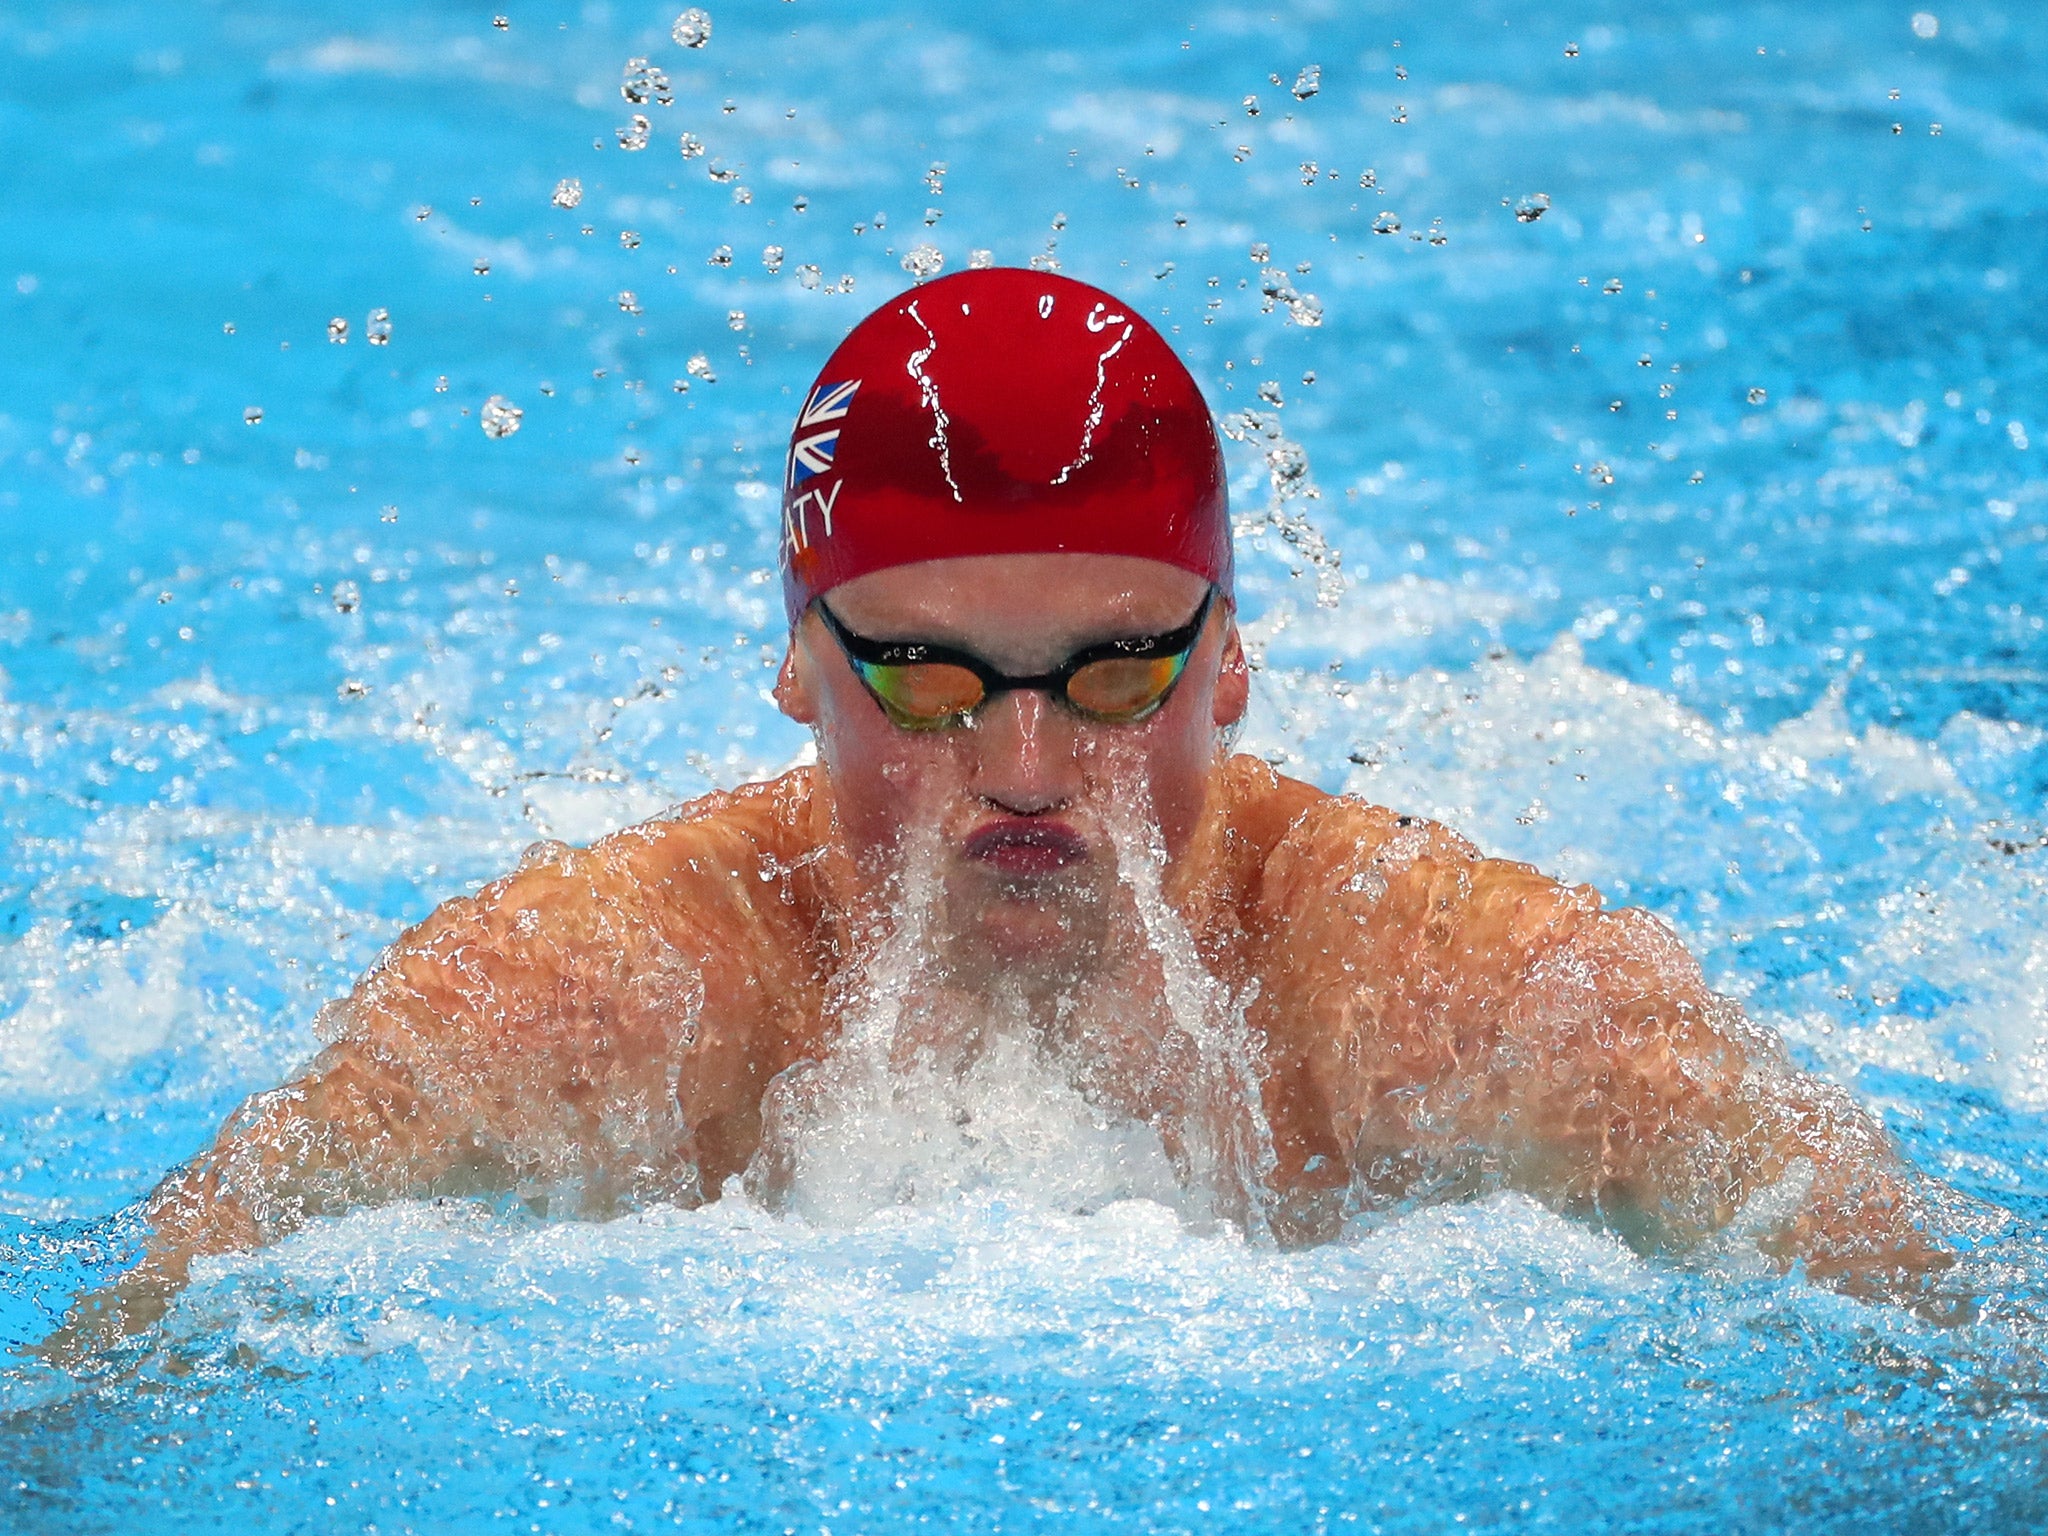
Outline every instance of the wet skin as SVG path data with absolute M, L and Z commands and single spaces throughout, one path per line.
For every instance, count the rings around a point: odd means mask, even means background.
M 785 713 L 814 729 L 820 762 L 615 834 L 586 850 L 540 849 L 516 872 L 443 906 L 403 936 L 321 1021 L 326 1046 L 299 1080 L 249 1100 L 205 1153 L 150 1197 L 148 1256 L 115 1288 L 82 1301 L 47 1353 L 74 1360 L 158 1317 L 197 1257 L 271 1242 L 314 1216 L 422 1194 L 506 1191 L 591 1216 L 641 1201 L 714 1199 L 760 1149 L 763 1097 L 779 1072 L 831 1052 L 836 1018 L 892 942 L 926 945 L 938 1016 L 969 1017 L 995 1003 L 1031 1019 L 1095 1092 L 1159 1124 L 1177 1112 L 1161 957 L 1137 916 L 1130 867 L 1152 841 L 1162 895 L 1210 975 L 1248 1007 L 1277 1161 L 1270 1201 L 1283 1240 L 1330 1236 L 1348 1210 L 1511 1188 L 1616 1229 L 1642 1250 L 1694 1250 L 1731 1226 L 1776 1260 L 1861 1293 L 1911 1296 L 1949 1257 L 1927 1233 L 1919 1182 L 1848 1096 L 1790 1068 L 1776 1040 L 1706 988 L 1696 964 L 1660 921 L 1477 850 L 1446 828 L 1288 780 L 1221 744 L 1247 704 L 1247 670 L 1228 608 L 1217 604 L 1167 705 L 1139 724 L 1089 723 L 1034 692 L 996 695 L 967 728 L 915 733 L 890 724 L 813 612 L 797 626 L 775 693 Z M 864 576 L 829 597 L 842 622 L 868 638 L 938 641 L 1018 676 L 1045 672 L 1082 646 L 1183 625 L 1206 589 L 1186 571 L 1123 556 L 1017 555 L 933 562 Z M 911 886 L 928 917 L 913 931 L 902 916 Z

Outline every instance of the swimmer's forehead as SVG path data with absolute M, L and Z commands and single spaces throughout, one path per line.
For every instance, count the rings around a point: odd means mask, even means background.
M 1168 631 L 1186 622 L 1208 587 L 1202 577 L 1173 565 L 1131 556 L 1069 553 L 1031 553 L 948 558 L 894 567 L 844 582 L 825 598 L 844 623 L 871 638 L 921 640 L 958 646 L 1023 665 L 1049 665 L 1088 643 Z

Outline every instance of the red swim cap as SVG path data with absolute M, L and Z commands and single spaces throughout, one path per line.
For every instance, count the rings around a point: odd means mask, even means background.
M 793 624 L 816 596 L 860 575 L 902 564 L 969 555 L 1063 551 L 1134 555 L 1183 567 L 1228 590 L 1233 576 L 1225 468 L 1213 421 L 1196 383 L 1162 336 L 1129 304 L 1072 279 L 1019 268 L 968 270 L 905 292 L 863 320 L 831 356 L 806 399 L 791 439 L 785 478 L 781 555 L 786 607 Z

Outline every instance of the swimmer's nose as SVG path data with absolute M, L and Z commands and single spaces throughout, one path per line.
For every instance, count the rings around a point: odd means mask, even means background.
M 1071 721 L 1040 692 L 1026 690 L 1003 693 L 989 700 L 979 713 L 974 738 L 977 756 L 975 790 L 984 798 L 1016 814 L 1030 814 L 1058 808 L 1074 798 L 1079 774 Z

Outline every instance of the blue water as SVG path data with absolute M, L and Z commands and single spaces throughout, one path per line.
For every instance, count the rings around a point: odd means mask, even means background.
M 790 399 L 856 317 L 907 282 L 905 254 L 1044 256 L 1151 309 L 1234 425 L 1232 456 L 1260 696 L 1243 744 L 1320 783 L 1448 818 L 1484 843 L 1664 913 L 1729 990 L 1952 1185 L 1980 1320 L 1946 1330 L 1720 1256 L 1663 1264 L 1512 1197 L 1403 1215 L 1312 1252 L 1277 1254 L 1140 1201 L 1073 1216 L 1021 1175 L 828 1224 L 727 1203 L 588 1225 L 454 1203 L 360 1213 L 202 1272 L 133 1376 L 81 1386 L 17 1359 L 0 1368 L 0 1527 L 10 1530 L 1217 1529 L 2031 1529 L 2041 1524 L 2048 1179 L 2048 355 L 2048 12 L 2015 3 L 1872 3 L 1071 5 L 936 7 L 779 0 L 719 5 L 702 51 L 669 40 L 674 5 L 456 4 L 0 4 L 0 838 L 0 1343 L 28 1342 L 133 1243 L 121 1213 L 240 1101 L 306 1059 L 313 1016 L 406 924 L 548 835 L 583 839 L 705 789 L 778 769 L 803 743 L 762 696 L 778 643 L 773 498 Z M 630 57 L 668 71 L 676 103 L 634 108 L 618 90 Z M 1304 515 L 1343 559 L 1320 569 L 1277 529 Z M 511 437 L 479 430 L 491 395 L 524 411 Z M 1300 449 L 1308 474 L 1274 480 L 1262 452 Z M 654 125 L 644 152 L 617 142 L 636 109 Z

